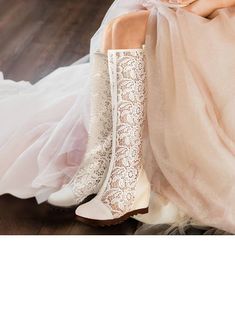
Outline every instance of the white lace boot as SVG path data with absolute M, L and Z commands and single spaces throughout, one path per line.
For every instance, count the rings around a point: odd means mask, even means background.
M 59 191 L 54 193 L 49 197 L 48 202 L 54 206 L 63 207 L 68 207 L 77 206 L 85 201 L 93 194 L 97 194 L 106 176 L 111 155 L 112 143 L 112 110 L 110 84 L 107 55 L 99 53 L 93 55 L 91 76 L 92 80 L 91 97 L 91 118 L 87 149 L 84 159 L 73 179 Z
M 96 197 L 89 202 L 77 208 L 76 212 L 78 220 L 90 224 L 103 226 L 117 224 L 136 214 L 144 214 L 148 212 L 148 208 L 150 196 L 150 186 L 143 168 L 142 159 L 142 152 L 145 105 L 146 96 L 145 91 L 145 71 L 144 52 L 141 48 L 131 50 L 110 50 L 108 53 L 112 93 L 113 115 L 113 128 L 112 155 L 110 164 L 106 179 L 101 189 Z

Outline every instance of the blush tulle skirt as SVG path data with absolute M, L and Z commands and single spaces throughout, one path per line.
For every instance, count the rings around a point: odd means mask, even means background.
M 146 45 L 146 53 L 148 84 L 148 94 L 147 117 L 148 131 L 146 167 L 153 186 L 154 192 L 159 193 L 168 201 L 170 201 L 189 216 L 203 224 L 213 226 L 230 232 L 235 233 L 235 57 L 235 8 L 225 9 L 217 11 L 211 19 L 202 18 L 181 9 L 175 12 L 160 5 L 150 16 Z
M 100 28 L 91 41 L 91 54 L 99 50 L 105 25 L 112 19 L 123 14 L 147 8 L 151 11 L 146 41 L 147 80 L 148 92 L 146 142 L 145 161 L 153 192 L 152 209 L 156 216 L 156 223 L 163 223 L 170 220 L 176 222 L 185 217 L 192 218 L 200 223 L 217 227 L 235 233 L 235 88 L 235 9 L 220 10 L 212 20 L 196 16 L 181 9 L 175 11 L 162 5 L 156 0 L 116 0 L 108 11 Z M 60 188 L 74 175 L 85 153 L 89 123 L 90 99 L 90 91 L 89 62 L 81 63 L 58 69 L 34 85 L 24 82 L 17 83 L 0 77 L 0 194 L 9 193 L 21 198 L 35 197 L 41 202 L 47 199 L 50 193 Z

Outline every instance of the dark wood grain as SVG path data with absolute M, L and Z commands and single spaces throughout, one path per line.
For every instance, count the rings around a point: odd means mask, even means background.
M 0 0 L 0 70 L 4 72 L 5 77 L 15 80 L 27 80 L 33 83 L 45 76 L 58 67 L 68 65 L 74 62 L 84 55 L 88 53 L 90 39 L 98 27 L 107 9 L 111 5 L 112 0 L 22 0 Z M 38 205 L 34 199 L 22 200 L 6 195 L 0 198 L 0 234 L 39 234 L 43 235 L 84 234 L 132 234 L 136 229 L 138 222 L 131 220 L 121 225 L 108 228 L 92 228 L 75 221 L 73 211 L 63 211 L 54 209 L 46 204 Z
M 52 0 L 1 0 L 0 17 L 0 70 L 9 78 L 16 80 L 27 80 L 34 82 L 38 80 L 60 66 L 68 65 L 74 62 L 84 55 L 88 53 L 90 39 L 98 27 L 105 13 L 112 2 L 111 0 Z

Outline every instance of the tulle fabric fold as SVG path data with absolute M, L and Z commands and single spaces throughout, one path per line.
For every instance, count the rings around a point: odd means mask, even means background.
M 148 155 L 145 159 L 146 168 L 155 192 L 160 194 L 167 200 L 172 202 L 188 215 L 205 225 L 215 226 L 230 232 L 235 232 L 235 129 L 234 121 L 235 115 L 235 28 L 235 9 L 220 10 L 212 20 L 196 16 L 182 9 L 174 11 L 162 6 L 153 9 L 149 22 L 146 44 L 146 54 L 148 81 L 148 103 L 147 114 L 149 142 L 146 146 Z
M 0 80 L 0 122 L 1 126 L 0 141 L 0 194 L 9 193 L 22 198 L 36 196 L 40 202 L 46 199 L 49 194 L 71 178 L 79 165 L 85 151 L 87 136 L 85 113 L 89 111 L 89 98 L 87 94 L 89 83 L 89 64 L 71 66 L 67 68 L 60 68 L 34 85 L 24 82 L 17 83 L 9 80 Z M 83 81 L 79 81 L 82 77 Z

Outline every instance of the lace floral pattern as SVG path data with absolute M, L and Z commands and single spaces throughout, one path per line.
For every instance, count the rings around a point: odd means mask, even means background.
M 184 7 L 195 1 L 195 0 L 160 0 L 146 0 L 143 2 L 143 6 L 147 9 L 150 10 L 154 8 L 158 8 L 160 6 L 164 5 L 171 8 Z
M 101 184 L 105 177 L 111 155 L 112 137 L 112 109 L 111 100 L 110 81 L 108 71 L 108 65 L 107 56 L 99 53 L 94 54 L 93 68 L 94 68 L 92 76 L 92 88 L 91 103 L 92 107 L 91 112 L 91 118 L 88 142 L 86 154 L 82 163 L 77 173 L 71 181 L 70 184 L 72 187 L 76 200 L 77 204 L 81 203 L 86 197 L 92 194 L 96 194 L 99 190 Z
M 159 0 L 144 0 L 143 3 L 143 7 L 144 7 L 149 10 L 154 9 L 152 8 L 156 8 L 157 4 L 159 4 Z
M 143 50 L 131 50 L 129 51 L 109 51 L 109 61 L 111 73 L 111 79 L 114 78 L 111 82 L 113 92 L 114 132 L 116 135 L 115 145 L 113 148 L 114 153 L 110 167 L 110 177 L 101 198 L 103 202 L 112 212 L 115 219 L 129 212 L 134 202 L 135 196 L 135 192 L 137 181 L 142 165 L 142 149 L 145 100 L 146 96 L 145 91 L 145 67 Z

